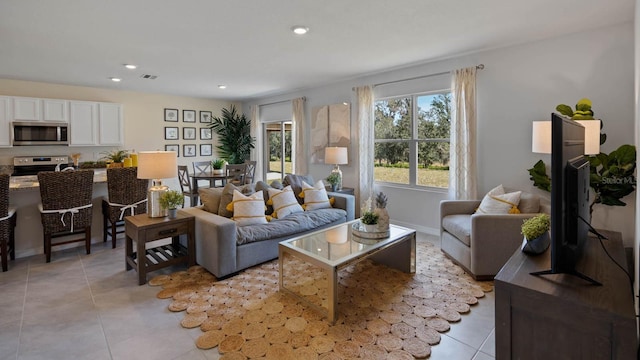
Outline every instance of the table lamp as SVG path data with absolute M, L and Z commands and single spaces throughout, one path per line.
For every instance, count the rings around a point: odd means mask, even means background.
M 339 167 L 340 164 L 348 164 L 348 155 L 346 147 L 325 147 L 325 158 L 324 160 L 325 164 L 334 164 L 334 167 L 331 172 L 332 174 L 335 173 L 339 175 L 340 180 L 336 188 L 338 191 L 342 189 L 342 173 Z
M 532 128 L 532 152 L 537 153 L 551 154 L 551 121 L 534 121 Z M 585 128 L 585 132 L 584 155 L 597 155 L 600 151 L 600 120 L 574 120 Z
M 163 209 L 160 204 L 160 198 L 162 194 L 166 192 L 169 188 L 163 185 L 161 179 L 172 178 L 177 176 L 177 154 L 173 151 L 143 151 L 138 154 L 138 168 L 137 177 L 140 179 L 148 179 L 152 180 L 152 186 L 148 188 L 147 211 L 148 217 L 162 217 L 167 215 L 167 209 Z

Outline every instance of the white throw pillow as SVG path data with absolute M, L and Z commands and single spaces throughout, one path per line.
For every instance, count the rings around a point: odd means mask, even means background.
M 521 191 L 514 192 L 505 194 L 503 186 L 499 185 L 486 194 L 476 212 L 480 214 L 515 214 L 519 213 L 518 206 L 520 199 Z
M 265 216 L 265 206 L 262 192 L 257 192 L 251 195 L 246 196 L 236 190 L 234 190 L 232 203 L 228 206 L 233 208 L 233 220 L 240 226 L 254 224 L 266 224 L 267 220 Z
M 268 188 L 269 198 L 267 204 L 273 206 L 273 211 L 272 215 L 273 217 L 281 219 L 285 217 L 290 214 L 304 211 L 298 202 L 292 189 L 290 185 L 281 190 L 272 188 Z
M 302 186 L 302 192 L 299 196 L 304 199 L 304 203 L 303 208 L 308 211 L 313 210 L 325 208 L 331 208 L 332 206 L 331 202 L 326 192 L 325 186 L 322 180 L 320 180 L 312 186 L 303 181 Z

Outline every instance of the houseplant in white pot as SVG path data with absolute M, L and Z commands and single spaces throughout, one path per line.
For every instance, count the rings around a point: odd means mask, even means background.
M 182 206 L 184 203 L 184 194 L 176 190 L 168 190 L 160 196 L 160 204 L 162 208 L 167 209 L 169 214 L 169 218 L 174 219 L 177 217 L 177 210 L 178 206 Z
M 377 214 L 372 211 L 365 211 L 362 215 L 360 220 L 363 225 L 366 232 L 376 232 L 377 230 L 377 226 L 379 218 L 378 214 Z
M 211 164 L 213 169 L 213 173 L 218 175 L 222 175 L 224 173 L 224 169 L 223 169 L 226 164 L 226 163 L 225 159 L 217 158 L 213 160 L 212 159 Z

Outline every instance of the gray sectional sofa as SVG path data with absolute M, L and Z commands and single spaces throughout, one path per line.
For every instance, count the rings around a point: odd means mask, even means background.
M 222 188 L 201 189 L 200 196 L 204 205 L 179 210 L 195 217 L 196 256 L 198 264 L 202 266 L 219 278 L 225 277 L 247 268 L 278 257 L 278 242 L 320 229 L 325 228 L 354 219 L 355 211 L 355 196 L 329 192 L 328 196 L 336 198 L 332 209 L 321 209 L 291 214 L 282 219 L 274 219 L 266 224 L 260 224 L 239 226 L 231 219 L 225 216 L 224 210 L 220 211 L 220 202 L 224 202 L 225 194 L 229 192 L 229 186 Z M 252 184 L 242 189 L 246 193 L 263 190 L 267 185 L 261 182 L 256 185 Z M 291 184 L 295 192 L 300 192 L 297 188 Z

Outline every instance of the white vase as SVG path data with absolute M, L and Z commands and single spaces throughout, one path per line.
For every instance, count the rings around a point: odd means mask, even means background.
M 222 175 L 224 171 L 223 169 L 213 169 L 213 174 L 216 175 Z
M 381 232 L 386 231 L 389 229 L 389 225 L 390 221 L 388 212 L 386 208 L 374 208 L 374 213 L 378 215 L 378 219 L 377 230 Z
M 377 224 L 362 224 L 363 227 L 366 232 L 376 232 L 377 230 Z

